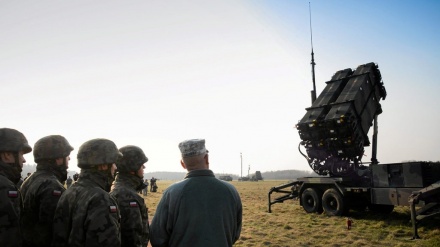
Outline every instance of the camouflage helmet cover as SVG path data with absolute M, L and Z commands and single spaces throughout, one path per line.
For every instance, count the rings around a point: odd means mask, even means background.
M 114 142 L 110 141 L 111 140 L 100 138 L 96 138 L 98 139 L 93 139 L 86 142 L 81 145 L 78 151 L 77 158 L 78 162 L 78 166 L 81 168 L 95 166 L 95 165 L 110 164 L 116 163 L 118 157 L 122 155 L 118 150 Z
M 116 164 L 119 172 L 126 172 L 137 171 L 144 163 L 148 161 L 148 159 L 141 148 L 132 145 L 128 145 L 123 147 L 119 149 L 123 156 L 117 160 Z
M 33 153 L 35 162 L 37 163 L 43 160 L 47 160 L 68 157 L 71 152 L 74 148 L 70 145 L 66 138 L 60 135 L 52 135 L 41 138 L 35 144 Z
M 32 149 L 24 135 L 20 132 L 14 129 L 6 128 L 1 128 L 0 131 L 0 151 L 9 152 L 18 152 L 22 151 L 26 154 L 32 151 Z

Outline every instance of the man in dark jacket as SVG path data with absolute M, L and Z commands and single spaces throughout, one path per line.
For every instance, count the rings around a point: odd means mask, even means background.
M 66 179 L 68 166 L 70 158 L 70 154 L 73 148 L 63 136 L 57 135 L 50 135 L 42 138 L 35 143 L 33 151 L 34 159 L 37 164 L 36 171 L 29 177 L 24 182 L 21 189 L 23 200 L 23 209 L 21 215 L 21 226 L 23 237 L 23 246 L 36 247 L 40 246 L 45 247 L 50 246 L 52 239 L 52 229 L 54 212 L 61 194 L 65 191 L 63 184 Z
M 144 199 L 136 192 L 145 189 L 146 185 L 143 183 L 144 165 L 148 160 L 142 149 L 136 146 L 129 145 L 119 149 L 123 156 L 116 163 L 118 170 L 115 181 L 110 194 L 116 198 L 121 214 L 121 242 L 123 247 L 143 247 L 147 246 L 149 239 L 149 226 L 147 208 Z
M 77 157 L 78 165 L 81 169 L 78 181 L 62 194 L 55 211 L 53 228 L 54 230 L 52 246 L 86 246 L 90 247 L 121 246 L 120 231 L 120 216 L 116 200 L 108 194 L 111 184 L 114 179 L 114 173 L 116 169 L 115 163 L 118 157 L 122 155 L 112 141 L 105 139 L 93 139 L 82 144 L 78 151 Z
M 178 145 L 182 155 L 181 166 L 188 171 L 184 180 L 170 186 L 164 193 L 158 205 L 150 227 L 150 240 L 153 247 L 171 246 L 175 247 L 184 246 L 200 247 L 204 246 L 217 247 L 232 246 L 240 236 L 242 223 L 242 206 L 240 197 L 234 186 L 229 183 L 216 179 L 213 172 L 209 168 L 208 152 L 205 147 L 205 140 L 201 139 L 195 139 L 182 142 Z
M 22 198 L 19 190 L 16 186 L 20 179 L 23 165 L 26 161 L 23 155 L 32 151 L 32 150 L 25 137 L 22 133 L 14 129 L 2 128 L 0 130 L 0 242 L 1 246 L 16 247 L 22 247 L 22 239 L 19 221 L 20 215 L 21 202 Z

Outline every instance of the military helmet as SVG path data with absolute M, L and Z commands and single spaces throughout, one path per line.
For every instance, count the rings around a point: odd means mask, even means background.
M 74 148 L 70 145 L 66 138 L 60 135 L 49 135 L 38 140 L 35 144 L 33 153 L 35 162 L 37 163 L 43 160 L 48 160 L 67 157 Z
M 114 142 L 107 139 L 97 138 L 98 139 L 93 139 L 86 142 L 81 145 L 78 151 L 77 158 L 79 167 L 82 168 L 96 166 L 94 165 L 111 164 L 116 163 L 119 156 L 122 156 Z
M 144 163 L 148 161 L 148 159 L 141 148 L 132 145 L 128 145 L 121 148 L 118 150 L 122 153 L 123 157 L 119 158 L 118 159 L 116 163 L 118 171 L 121 172 L 126 172 L 137 171 Z
M 0 151 L 7 152 L 18 152 L 23 151 L 24 154 L 28 153 L 32 151 L 32 149 L 24 135 L 20 132 L 14 129 L 6 128 L 0 128 Z

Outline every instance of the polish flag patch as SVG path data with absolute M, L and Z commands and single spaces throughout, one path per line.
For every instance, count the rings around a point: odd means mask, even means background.
M 131 202 L 129 203 L 130 207 L 137 207 L 138 203 L 137 205 L 137 202 L 133 201 L 135 202 Z
M 8 197 L 15 198 L 19 197 L 18 196 L 18 191 L 8 191 Z
M 116 213 L 117 211 L 117 207 L 115 206 L 110 206 L 109 208 L 111 213 Z
M 62 192 L 59 190 L 54 190 L 52 193 L 53 196 L 61 196 Z

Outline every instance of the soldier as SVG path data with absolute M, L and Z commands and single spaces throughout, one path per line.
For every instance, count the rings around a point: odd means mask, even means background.
M 153 177 L 152 177 L 150 181 L 150 192 L 156 192 L 158 187 L 156 183 L 157 179 Z
M 148 188 L 149 184 L 148 179 L 145 179 L 144 181 L 144 185 L 145 185 L 143 189 L 142 190 L 143 195 L 146 196 L 147 196 Z
M 66 181 L 66 185 L 68 189 L 72 184 L 73 181 L 71 177 L 69 176 Z
M 63 185 L 66 180 L 71 151 L 74 149 L 64 137 L 59 135 L 51 135 L 42 138 L 35 143 L 33 151 L 34 160 L 37 164 L 36 171 L 29 178 L 25 180 L 21 188 L 23 199 L 23 208 L 20 221 L 23 235 L 23 246 L 50 246 L 52 239 L 52 229 L 54 212 L 61 195 L 65 190 Z
M 145 184 L 143 183 L 144 165 L 148 160 L 141 148 L 129 145 L 119 149 L 123 156 L 122 158 L 118 159 L 117 164 L 118 171 L 115 182 L 110 193 L 110 194 L 116 198 L 121 214 L 121 239 L 122 246 L 127 247 L 133 246 L 138 247 L 143 246 L 147 246 L 149 239 L 149 228 L 147 208 L 144 199 L 136 192 L 146 188 Z
M 232 246 L 240 236 L 242 223 L 242 206 L 240 197 L 234 186 L 229 183 L 217 179 L 209 168 L 209 163 L 208 152 L 205 147 L 205 139 L 195 139 L 181 142 L 179 146 L 182 156 L 181 164 L 183 168 L 188 170 L 184 180 L 174 184 L 167 188 L 162 197 L 158 205 L 150 227 L 150 239 L 152 246 L 171 246 L 175 247 L 184 246 L 191 246 L 195 247 L 204 246 Z
M 22 201 L 20 190 L 15 186 L 21 177 L 22 167 L 26 161 L 23 155 L 32 151 L 32 150 L 25 137 L 22 133 L 14 129 L 2 128 L 0 130 L 0 211 L 0 242 L 2 246 L 14 247 L 17 246 L 22 246 L 22 240 L 19 221 L 20 215 L 21 199 Z
M 121 246 L 120 231 L 120 216 L 116 200 L 108 194 L 111 184 L 114 179 L 114 173 L 116 169 L 115 163 L 118 157 L 122 155 L 112 141 L 105 139 L 92 139 L 81 145 L 77 153 L 78 166 L 81 170 L 79 176 L 78 181 L 62 194 L 55 211 L 53 228 L 54 230 L 52 246 Z
M 79 176 L 78 172 L 77 174 L 76 172 L 73 176 L 74 183 L 75 182 L 78 180 Z

